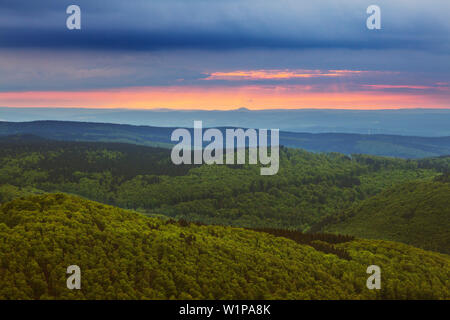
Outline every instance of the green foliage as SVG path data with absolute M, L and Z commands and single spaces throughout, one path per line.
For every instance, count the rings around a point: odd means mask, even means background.
M 169 151 L 162 149 L 111 143 L 60 142 L 45 140 L 19 140 L 0 142 L 0 182 L 18 187 L 30 186 L 48 192 L 63 192 L 80 195 L 93 200 L 154 215 L 161 214 L 179 219 L 183 218 L 192 221 L 256 228 L 285 228 L 306 231 L 315 226 L 324 217 L 347 209 L 357 202 L 379 193 L 385 188 L 400 182 L 422 179 L 431 179 L 446 168 L 450 158 L 442 158 L 416 161 L 360 155 L 346 156 L 338 153 L 316 154 L 300 150 L 281 148 L 280 172 L 274 176 L 260 176 L 259 167 L 246 165 L 234 166 L 217 165 L 213 166 L 175 166 L 170 162 Z
M 307 244 L 322 252 L 335 254 L 339 257 L 343 259 L 352 260 L 348 252 L 342 249 L 334 247 L 334 244 L 342 243 L 352 241 L 356 239 L 353 236 L 339 235 L 323 233 L 304 233 L 297 231 L 280 229 L 266 228 L 262 228 L 260 229 L 252 229 L 256 231 L 263 232 L 287 238 L 293 240 L 298 243 L 303 244 Z
M 449 299 L 450 258 L 446 255 L 428 252 L 398 243 L 366 240 L 340 241 L 333 246 L 349 253 L 351 260 L 342 259 L 334 254 L 326 254 L 309 246 L 263 232 L 220 226 L 208 226 L 181 221 L 155 219 L 121 209 L 62 194 L 51 194 L 17 199 L 0 206 L 0 299 L 382 299 Z M 382 272 L 382 290 L 368 290 L 366 286 L 366 267 L 372 264 L 380 265 Z M 67 290 L 66 285 L 66 267 L 76 264 L 81 267 L 81 290 Z
M 371 239 L 383 239 L 402 242 L 422 248 L 446 253 L 450 253 L 450 184 L 445 180 L 446 176 L 442 175 L 431 181 L 412 182 L 398 185 L 388 189 L 373 197 L 368 199 L 339 215 L 332 215 L 324 220 L 322 229 L 331 232 L 343 233 Z
M 44 193 L 43 191 L 30 187 L 22 187 L 24 188 L 13 186 L 14 185 L 5 184 L 1 185 L 0 183 L 0 204 L 6 202 L 10 201 L 16 198 L 27 196 L 35 194 L 40 194 Z

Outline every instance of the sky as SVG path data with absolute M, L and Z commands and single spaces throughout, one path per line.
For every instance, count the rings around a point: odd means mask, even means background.
M 160 108 L 222 110 L 241 108 L 256 109 L 336 108 L 344 109 L 450 108 L 450 0 L 423 1 L 415 0 L 327 0 L 315 1 L 293 0 L 107 0 L 57 0 L 0 0 L 0 107 L 56 107 L 154 109 Z M 370 30 L 366 27 L 367 7 L 374 4 L 381 8 L 381 30 Z M 73 3 L 81 8 L 81 30 L 67 30 L 67 7 Z

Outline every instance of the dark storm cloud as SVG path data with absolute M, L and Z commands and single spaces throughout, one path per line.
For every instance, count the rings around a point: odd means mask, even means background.
M 325 49 L 329 48 L 362 49 L 421 49 L 419 50 L 442 48 L 442 42 L 438 39 L 431 39 L 427 41 L 418 41 L 414 39 L 407 39 L 387 38 L 377 35 L 373 36 L 369 39 L 350 39 L 342 40 L 334 39 L 328 40 L 306 37 L 299 39 L 285 38 L 247 34 L 237 35 L 233 33 L 205 31 L 198 31 L 194 33 L 187 31 L 172 31 L 165 33 L 150 31 L 116 31 L 112 32 L 90 31 L 74 32 L 63 30 L 57 31 L 49 30 L 5 29 L 0 31 L 0 39 L 3 39 L 0 46 L 14 48 L 34 48 L 75 49 L 79 48 L 92 49 L 137 50 L 180 49 L 210 49 L 214 50 L 229 49 L 261 48 L 268 49 L 272 48 L 287 49 Z M 11 33 L 15 37 L 10 37 Z
M 275 0 L 271 1 L 257 0 L 131 0 L 127 1 L 117 0 L 102 1 L 80 0 L 66 1 L 44 0 L 37 1 L 21 0 L 1 0 L 0 5 L 0 47 L 7 48 L 94 49 L 127 50 L 182 49 L 191 48 L 202 49 L 283 48 L 297 49 L 326 48 L 365 49 L 388 49 L 397 48 L 447 52 L 449 48 L 450 23 L 447 18 L 450 8 L 450 1 L 438 0 L 431 2 L 414 0 L 404 1 L 375 0 L 382 10 L 382 30 L 370 31 L 365 28 L 366 8 L 375 1 L 350 0 L 334 1 Z M 69 4 L 78 4 L 82 10 L 82 31 L 70 31 L 65 28 L 66 9 Z
M 204 81 L 208 74 L 219 71 L 274 69 L 312 69 L 325 70 L 338 69 L 399 71 L 397 75 L 335 79 L 287 79 L 282 84 L 309 84 L 316 87 L 333 83 L 349 90 L 359 90 L 363 85 L 378 84 L 391 85 L 390 90 L 404 91 L 402 84 L 432 86 L 437 82 L 448 83 L 450 71 L 450 21 L 447 17 L 450 12 L 450 0 L 425 1 L 413 0 L 323 0 L 319 1 L 291 0 L 42 0 L 0 0 L 0 92 L 36 90 L 75 90 L 147 86 L 187 86 L 191 85 L 210 86 L 236 86 L 256 84 L 251 81 Z M 376 2 L 382 9 L 382 30 L 372 31 L 366 29 L 366 8 Z M 66 27 L 66 8 L 72 4 L 80 5 L 82 12 L 82 30 L 69 31 Z M 265 80 L 264 84 L 274 84 L 280 81 Z

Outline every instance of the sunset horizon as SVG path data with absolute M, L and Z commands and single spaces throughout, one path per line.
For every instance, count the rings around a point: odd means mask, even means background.
M 37 3 L 30 7 L 19 2 L 0 12 L 0 105 L 7 107 L 66 107 L 151 109 L 160 108 L 212 110 L 227 110 L 243 107 L 250 109 L 355 109 L 450 108 L 449 22 L 444 12 L 419 1 L 414 0 L 414 6 L 402 6 L 398 3 L 382 0 L 379 5 L 385 9 L 379 26 L 367 27 L 370 16 L 366 11 L 369 4 L 347 0 L 340 3 L 326 0 L 318 6 L 282 0 L 282 4 L 267 2 L 257 4 L 250 0 L 210 3 L 195 1 L 190 5 L 178 0 L 171 0 L 165 5 L 157 1 L 136 1 L 135 6 L 126 6 L 115 0 L 110 5 L 122 13 L 114 16 L 85 0 L 78 1 L 79 15 L 66 13 L 66 6 L 44 0 L 43 8 Z M 27 20 L 30 9 L 35 13 L 35 19 Z
M 450 109 L 450 89 L 441 85 L 436 86 L 380 85 L 362 85 L 360 90 L 347 91 L 342 90 L 326 91 L 317 92 L 328 88 L 313 88 L 308 85 L 249 85 L 241 86 L 235 85 L 230 87 L 218 86 L 209 87 L 203 86 L 127 87 L 77 91 L 34 91 L 0 92 L 0 104 L 5 107 L 99 108 L 151 109 L 202 110 L 231 110 L 244 107 L 253 110 L 278 109 L 338 109 L 361 110 L 401 109 Z

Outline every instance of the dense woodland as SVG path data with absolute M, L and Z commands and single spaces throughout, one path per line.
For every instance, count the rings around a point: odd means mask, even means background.
M 140 214 L 62 194 L 51 194 L 26 197 L 3 204 L 0 211 L 0 299 L 296 299 L 449 299 L 450 260 L 448 255 L 430 252 L 398 243 L 384 241 L 347 239 L 333 245 L 349 253 L 351 260 L 319 251 L 312 246 L 299 243 L 281 236 L 237 228 L 218 226 L 208 226 L 146 217 Z M 372 264 L 378 264 L 383 270 L 383 285 L 381 290 L 367 290 L 366 285 L 366 267 Z M 67 290 L 66 285 L 66 267 L 77 264 L 82 272 L 81 290 Z M 321 242 L 326 245 L 334 241 L 323 238 Z
M 256 228 L 287 228 L 306 232 L 326 216 L 342 212 L 356 203 L 380 192 L 387 187 L 413 180 L 429 180 L 442 173 L 449 171 L 450 158 L 446 157 L 421 160 L 407 160 L 360 155 L 346 156 L 338 153 L 316 154 L 300 150 L 280 148 L 280 172 L 274 176 L 260 176 L 258 167 L 249 165 L 231 166 L 220 165 L 206 166 L 175 166 L 170 161 L 169 150 L 115 143 L 59 142 L 30 137 L 19 137 L 15 139 L 4 139 L 0 144 L 0 201 L 10 200 L 18 195 L 39 192 L 65 192 L 80 195 L 89 199 L 153 215 L 161 214 L 178 219 Z
M 0 137 L 0 299 L 308 299 L 450 299 L 448 279 L 450 275 L 449 241 L 450 157 L 405 160 L 364 155 L 318 154 L 282 147 L 280 151 L 280 170 L 276 176 L 261 176 L 258 167 L 249 165 L 175 166 L 170 162 L 170 150 L 119 143 L 51 141 L 33 136 Z M 383 271 L 383 290 L 366 290 L 366 267 L 371 264 L 379 264 Z M 79 265 L 83 273 L 82 291 L 66 290 L 66 267 L 73 264 Z M 360 238 L 381 239 L 397 241 L 365 240 Z
M 450 183 L 442 180 L 445 176 L 439 176 L 433 181 L 423 181 L 406 183 L 386 190 L 377 195 L 366 200 L 340 215 L 332 215 L 324 219 L 324 230 L 354 235 L 360 237 L 376 239 L 384 239 L 406 243 L 429 250 L 438 251 L 450 254 Z

